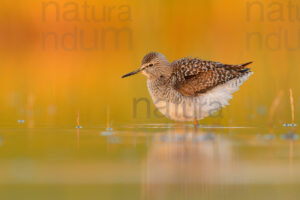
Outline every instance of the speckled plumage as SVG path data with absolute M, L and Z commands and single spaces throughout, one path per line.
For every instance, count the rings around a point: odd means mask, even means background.
M 238 90 L 239 86 L 253 73 L 246 66 L 252 62 L 239 65 L 229 65 L 211 61 L 207 61 L 196 58 L 185 58 L 176 60 L 171 63 L 161 54 L 156 52 L 150 52 L 143 58 L 141 67 L 135 71 L 123 76 L 124 77 L 137 73 L 141 71 L 147 78 L 147 83 L 148 89 L 153 100 L 159 111 L 167 117 L 179 121 L 191 121 L 195 119 L 201 119 L 213 114 L 216 111 L 229 104 L 228 102 L 232 97 L 232 93 Z
M 217 62 L 201 60 L 196 58 L 182 58 L 184 59 L 177 60 L 171 63 L 172 69 L 173 67 L 173 72 L 176 77 L 176 82 L 173 87 L 178 90 L 182 94 L 185 96 L 197 96 L 204 93 L 213 88 L 217 86 L 225 83 L 235 78 L 238 78 L 250 72 L 250 69 L 244 67 L 251 63 L 247 63 L 240 65 L 228 65 Z

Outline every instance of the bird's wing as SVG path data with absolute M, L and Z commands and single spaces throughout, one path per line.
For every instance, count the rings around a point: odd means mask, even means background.
M 174 86 L 175 89 L 185 96 L 197 96 L 219 85 L 223 84 L 232 79 L 241 77 L 242 76 L 249 72 L 250 68 L 244 68 L 252 62 L 239 65 L 228 65 L 217 62 L 210 61 L 206 61 L 195 58 L 193 59 L 186 58 L 179 60 L 172 62 L 173 68 L 173 72 L 177 80 Z

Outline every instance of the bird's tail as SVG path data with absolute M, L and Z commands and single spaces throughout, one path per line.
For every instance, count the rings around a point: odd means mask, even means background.
M 246 62 L 248 63 L 244 63 L 239 65 L 230 65 L 226 64 L 221 66 L 228 70 L 231 70 L 243 73 L 250 71 L 250 68 L 246 68 L 246 66 L 247 66 L 253 62 Z
M 246 62 L 248 63 L 239 64 L 241 65 L 236 65 L 235 67 L 237 70 L 238 71 L 242 73 L 249 72 L 250 70 L 250 68 L 246 68 L 246 66 L 249 66 L 247 65 L 254 63 L 252 62 Z
M 246 66 L 253 63 L 252 61 L 250 62 L 249 62 L 238 65 L 238 67 L 244 68 Z

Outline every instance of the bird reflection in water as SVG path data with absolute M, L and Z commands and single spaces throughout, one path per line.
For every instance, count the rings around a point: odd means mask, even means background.
M 174 197 L 182 195 L 194 195 L 199 197 L 199 187 L 194 187 L 198 185 L 220 183 L 221 180 L 226 181 L 227 171 L 231 168 L 232 162 L 232 146 L 230 142 L 216 134 L 202 131 L 194 128 L 184 128 L 186 129 L 175 128 L 164 132 L 158 133 L 153 136 L 153 142 L 150 148 L 145 161 L 144 172 L 144 184 L 143 191 L 144 199 L 162 199 L 172 196 L 170 193 L 174 193 Z

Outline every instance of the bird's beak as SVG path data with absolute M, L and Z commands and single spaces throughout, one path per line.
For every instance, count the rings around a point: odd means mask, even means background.
M 124 78 L 138 73 L 141 71 L 141 68 L 140 68 L 136 70 L 122 76 L 122 78 Z

